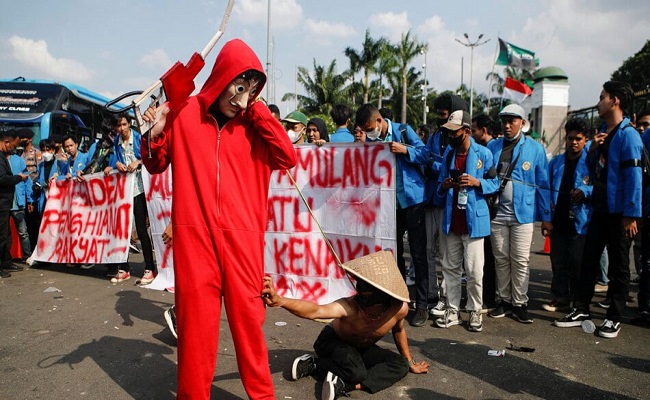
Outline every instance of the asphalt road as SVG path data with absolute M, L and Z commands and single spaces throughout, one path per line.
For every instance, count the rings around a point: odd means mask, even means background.
M 176 353 L 175 340 L 164 324 L 163 311 L 173 303 L 173 294 L 133 286 L 135 279 L 112 285 L 106 277 L 106 267 L 83 270 L 59 267 L 36 268 L 14 273 L 12 277 L 0 280 L 0 399 L 173 399 L 175 393 Z M 610 399 L 649 398 L 650 368 L 650 329 L 624 324 L 617 339 L 604 339 L 575 328 L 559 329 L 550 323 L 563 314 L 546 312 L 540 308 L 548 296 L 551 274 L 548 256 L 533 254 L 531 263 L 530 310 L 535 319 L 532 325 L 521 324 L 510 318 L 485 319 L 483 333 L 469 333 L 464 325 L 442 330 L 432 326 L 433 321 L 420 328 L 408 327 L 410 348 L 416 359 L 429 361 L 432 369 L 425 375 L 410 374 L 391 388 L 375 395 L 359 392 L 352 393 L 352 399 L 430 399 L 481 398 Z M 313 341 L 322 327 L 321 323 L 298 319 L 282 309 L 268 309 L 265 329 L 270 355 L 270 366 L 278 399 L 319 399 L 321 384 L 310 377 L 293 383 L 289 378 L 292 359 L 311 350 Z M 212 389 L 212 399 L 246 399 L 237 370 L 232 341 L 224 311 L 217 368 Z M 488 349 L 507 349 L 507 341 L 537 349 L 531 354 L 506 350 L 505 358 L 488 356 Z M 142 256 L 132 255 L 135 273 L 143 273 Z M 592 307 L 597 326 L 602 320 L 604 310 Z M 541 250 L 543 243 L 537 234 L 532 250 Z M 395 349 L 389 335 L 379 344 Z M 634 317 L 636 303 L 631 303 L 627 316 Z M 632 293 L 639 287 L 632 285 Z

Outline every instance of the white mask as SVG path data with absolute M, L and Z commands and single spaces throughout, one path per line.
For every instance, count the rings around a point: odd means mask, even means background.
M 367 132 L 366 133 L 366 137 L 371 140 L 374 141 L 375 141 L 380 138 L 381 132 L 379 126 L 377 126 L 373 131 Z
M 43 152 L 42 155 L 44 161 L 48 162 L 52 160 L 54 156 L 52 153 L 47 152 Z
M 288 131 L 287 129 L 287 133 L 292 143 L 295 143 L 301 138 L 302 134 L 302 130 L 297 132 L 289 129 Z

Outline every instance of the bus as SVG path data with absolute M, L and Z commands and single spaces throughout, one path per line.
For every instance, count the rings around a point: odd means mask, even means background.
M 110 99 L 97 93 L 74 84 L 47 80 L 27 79 L 23 77 L 12 79 L 0 79 L 0 130 L 28 128 L 34 132 L 33 142 L 37 147 L 40 140 L 50 138 L 60 140 L 67 134 L 76 134 L 79 138 L 81 143 L 80 147 L 85 151 L 95 139 L 101 139 L 107 130 L 112 129 L 111 123 L 113 115 L 103 107 Z M 113 109 L 121 109 L 124 105 L 116 104 Z

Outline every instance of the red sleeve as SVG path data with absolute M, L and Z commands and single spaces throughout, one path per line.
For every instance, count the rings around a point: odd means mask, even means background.
M 272 170 L 287 169 L 294 167 L 297 161 L 295 149 L 282 125 L 270 112 L 266 104 L 262 101 L 257 101 L 246 110 L 245 117 L 249 120 L 250 126 L 256 133 L 262 137 L 269 147 L 269 157 L 268 164 Z
M 148 139 L 143 134 L 141 140 L 141 159 L 148 172 L 152 174 L 156 174 L 164 172 L 167 168 L 170 162 L 168 148 L 169 144 L 168 133 L 164 130 L 155 140 L 151 142 L 151 157 L 149 157 Z

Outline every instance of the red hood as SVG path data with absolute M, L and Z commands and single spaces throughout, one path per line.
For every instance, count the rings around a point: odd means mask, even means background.
M 228 84 L 241 74 L 249 70 L 255 70 L 265 75 L 262 65 L 259 59 L 252 49 L 240 39 L 233 39 L 225 44 L 217 56 L 210 75 L 197 96 L 202 107 L 207 110 L 211 106 Z M 265 83 L 263 81 L 258 88 L 257 93 L 261 93 Z

